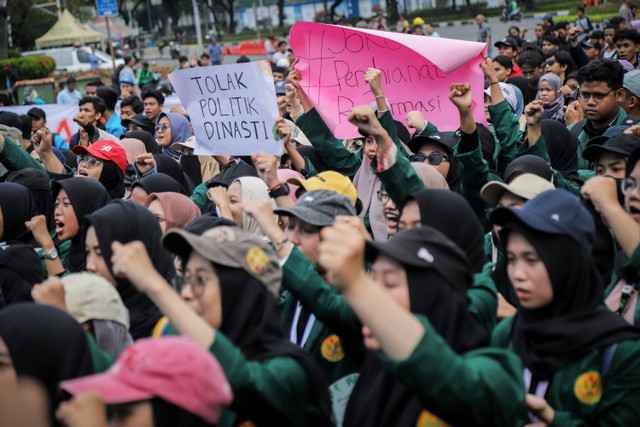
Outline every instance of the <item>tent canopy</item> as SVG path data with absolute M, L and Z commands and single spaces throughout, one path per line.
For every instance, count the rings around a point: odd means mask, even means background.
M 124 21 L 118 17 L 114 17 L 109 20 L 111 36 L 112 40 L 120 41 L 122 39 L 137 36 L 139 33 L 137 29 L 127 26 Z M 90 23 L 90 27 L 100 32 L 106 40 L 107 37 L 106 22 L 105 17 L 98 17 Z
M 74 17 L 69 11 L 65 9 L 62 15 L 50 30 L 42 36 L 36 40 L 35 44 L 37 49 L 49 47 L 56 47 L 78 43 L 86 44 L 87 43 L 102 43 L 102 33 L 90 29 L 76 21 Z

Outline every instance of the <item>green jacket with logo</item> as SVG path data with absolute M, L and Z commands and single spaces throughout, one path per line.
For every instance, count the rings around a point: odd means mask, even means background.
M 309 352 L 323 372 L 330 386 L 330 393 L 337 425 L 341 425 L 348 398 L 357 380 L 360 367 L 366 351 L 362 345 L 361 324 L 355 314 L 348 305 L 345 299 L 338 296 L 337 292 L 326 283 L 316 271 L 314 265 L 294 246 L 283 267 L 283 294 L 279 304 L 282 326 L 288 336 L 298 299 L 317 317 L 302 348 Z
M 388 368 L 406 385 L 414 391 L 423 403 L 426 409 L 421 415 L 418 425 L 443 427 L 451 425 L 459 426 L 492 427 L 515 427 L 517 418 L 524 403 L 525 393 L 522 374 L 522 365 L 518 357 L 510 352 L 494 348 L 484 348 L 473 350 L 463 354 L 456 354 L 433 328 L 429 321 L 423 316 L 416 315 L 425 328 L 424 334 L 410 356 L 404 361 L 391 361 L 380 353 Z
M 545 397 L 550 406 L 555 410 L 555 417 L 551 427 L 585 427 L 589 426 L 616 427 L 637 425 L 640 415 L 640 341 L 627 340 L 619 343 L 607 369 L 602 369 L 606 366 L 605 359 L 605 349 L 597 349 L 558 370 L 550 381 Z M 508 349 L 515 353 L 510 336 L 514 318 L 508 318 L 498 324 L 492 338 L 492 346 Z M 522 409 L 518 426 L 530 422 L 526 410 Z

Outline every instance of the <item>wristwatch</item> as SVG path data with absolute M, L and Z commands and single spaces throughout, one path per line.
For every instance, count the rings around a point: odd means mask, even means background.
M 290 189 L 287 183 L 285 182 L 286 183 L 281 183 L 277 188 L 269 192 L 269 197 L 274 199 L 282 196 L 286 196 L 290 194 Z
M 56 248 L 53 248 L 48 251 L 43 253 L 42 257 L 46 260 L 54 260 L 58 258 L 58 250 L 57 252 Z

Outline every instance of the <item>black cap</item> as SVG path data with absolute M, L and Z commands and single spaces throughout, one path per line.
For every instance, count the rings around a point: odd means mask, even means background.
M 518 45 L 517 41 L 515 38 L 511 37 L 506 37 L 495 43 L 494 44 L 495 47 L 501 47 L 499 46 L 504 45 L 514 48 L 512 49 L 517 49 Z
M 22 121 L 19 115 L 15 113 L 8 111 L 0 111 L 0 124 L 15 128 L 19 130 L 22 134 Z
M 76 78 L 73 76 L 69 76 L 66 80 L 67 85 L 68 84 L 70 83 L 74 83 L 76 82 Z
M 449 155 L 453 155 L 453 150 L 456 144 L 456 140 L 453 136 L 446 133 L 436 132 L 428 136 L 417 136 L 409 140 L 407 145 L 413 154 L 417 153 L 422 145 L 429 143 L 437 143 L 443 146 Z
M 624 134 L 617 134 L 611 137 L 605 136 L 601 136 L 591 139 L 582 153 L 582 157 L 586 160 L 592 162 L 596 160 L 603 152 L 609 152 L 619 154 L 628 157 L 636 148 L 640 148 L 640 138 L 632 135 Z
M 46 114 L 44 110 L 40 108 L 36 107 L 32 107 L 27 113 L 28 116 L 35 118 L 42 119 L 46 119 Z
M 397 137 L 401 140 L 400 141 L 406 144 L 411 138 L 411 135 L 405 126 L 400 121 L 394 120 L 395 124 Z M 369 134 L 359 129 L 358 128 L 358 132 L 365 138 L 369 136 Z
M 153 134 L 155 130 L 155 125 L 146 115 L 142 114 L 137 114 L 132 117 L 133 118 L 122 120 L 122 126 L 126 128 L 131 122 L 141 127 L 149 132 Z

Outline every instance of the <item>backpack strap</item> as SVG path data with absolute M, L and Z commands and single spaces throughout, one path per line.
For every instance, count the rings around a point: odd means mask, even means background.
M 614 356 L 618 346 L 618 343 L 613 343 L 605 348 L 602 354 L 601 363 L 601 377 L 605 376 L 611 366 Z

